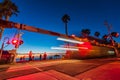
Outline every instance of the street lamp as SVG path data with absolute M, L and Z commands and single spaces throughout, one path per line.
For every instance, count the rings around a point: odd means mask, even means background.
M 4 37 L 3 41 L 0 52 L 0 60 L 2 55 L 2 54 L 4 47 L 7 47 L 3 45 L 5 45 L 5 42 L 8 46 L 10 44 L 9 39 L 8 37 Z

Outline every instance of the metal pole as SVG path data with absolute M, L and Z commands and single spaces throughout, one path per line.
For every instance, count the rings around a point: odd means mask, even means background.
M 1 59 L 4 46 L 4 42 L 3 42 L 1 47 L 0 56 L 0 61 Z
M 4 47 L 5 40 L 8 39 L 9 42 L 9 38 L 7 37 L 5 37 L 2 44 L 0 52 L 0 59 L 1 61 L 2 54 Z
M 18 29 L 18 35 L 17 33 L 18 37 L 17 35 L 18 41 L 16 49 L 15 47 L 14 58 L 13 63 L 17 63 L 16 62 L 17 50 L 19 46 L 20 34 L 20 29 Z

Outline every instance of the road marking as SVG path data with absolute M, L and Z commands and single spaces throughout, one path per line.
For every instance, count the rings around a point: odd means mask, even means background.
M 27 64 L 41 72 L 42 71 L 44 71 L 35 66 L 28 63 Z

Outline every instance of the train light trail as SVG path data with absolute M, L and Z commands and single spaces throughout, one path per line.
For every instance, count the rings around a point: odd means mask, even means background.
M 56 47 L 51 47 L 51 49 L 63 50 L 68 50 L 79 51 L 79 49 L 75 48 L 68 48 Z
M 77 47 L 80 49 L 89 49 L 86 47 Z
M 59 40 L 69 42 L 74 43 L 83 44 L 85 42 L 82 42 L 70 39 L 61 38 L 57 38 L 57 40 Z

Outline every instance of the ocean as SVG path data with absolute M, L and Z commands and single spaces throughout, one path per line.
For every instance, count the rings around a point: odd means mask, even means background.
M 40 54 L 34 54 L 33 54 L 31 59 L 34 61 L 42 60 L 46 60 L 59 59 L 63 58 L 65 54 L 64 53 L 60 53 L 54 54 L 56 53 L 52 54 L 51 53 L 47 54 L 46 59 L 44 59 L 44 54 L 41 54 L 42 56 L 40 59 Z M 29 57 L 28 54 L 19 54 L 18 56 L 17 54 L 16 61 L 16 62 L 27 61 L 29 61 Z

